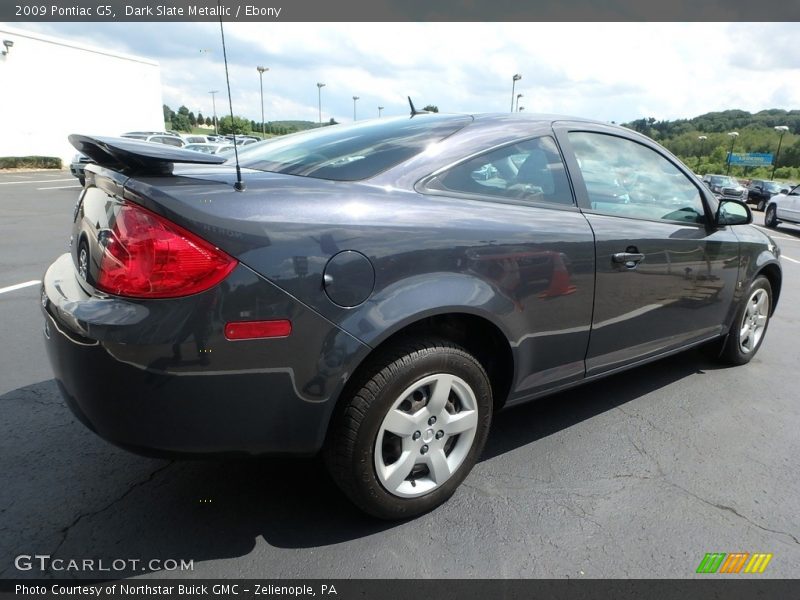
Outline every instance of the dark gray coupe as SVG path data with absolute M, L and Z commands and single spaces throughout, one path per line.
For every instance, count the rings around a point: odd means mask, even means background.
M 728 363 L 746 364 L 759 349 L 782 288 L 778 248 L 768 236 L 748 225 L 753 217 L 743 201 L 719 200 L 673 155 L 647 138 L 623 128 L 572 118 L 529 115 L 423 115 L 326 127 L 253 145 L 239 151 L 240 173 L 235 161 L 133 140 L 73 135 L 70 142 L 92 160 L 74 213 L 71 250 L 50 265 L 41 288 L 47 347 L 60 389 L 77 417 L 100 436 L 134 451 L 163 454 L 324 454 L 334 479 L 359 507 L 382 518 L 403 518 L 427 511 L 446 500 L 470 471 L 486 441 L 493 412 L 704 343 Z

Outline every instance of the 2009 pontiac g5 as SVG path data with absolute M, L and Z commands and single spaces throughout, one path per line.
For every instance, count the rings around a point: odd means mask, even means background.
M 744 202 L 718 199 L 666 149 L 629 130 L 579 119 L 525 115 L 417 115 L 322 128 L 253 145 L 239 152 L 241 175 L 232 160 L 131 140 L 71 135 L 72 144 L 92 159 L 74 215 L 71 252 L 55 260 L 44 277 L 42 296 L 48 352 L 62 393 L 75 414 L 100 436 L 134 451 L 194 455 L 206 453 L 323 453 L 334 479 L 359 507 L 382 518 L 401 518 L 427 511 L 446 500 L 469 472 L 484 447 L 494 411 L 701 344 L 710 344 L 727 363 L 744 364 L 758 351 L 782 289 L 779 250 L 769 237 L 749 225 L 752 215 Z

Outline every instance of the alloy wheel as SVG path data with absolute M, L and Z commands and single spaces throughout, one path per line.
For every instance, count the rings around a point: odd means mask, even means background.
M 757 348 L 765 330 L 769 316 L 769 296 L 766 290 L 760 288 L 755 290 L 748 300 L 740 325 L 739 345 L 742 353 L 747 354 L 752 352 Z
M 88 251 L 86 246 L 82 244 L 79 251 L 78 262 L 78 272 L 80 277 L 84 280 L 88 280 Z

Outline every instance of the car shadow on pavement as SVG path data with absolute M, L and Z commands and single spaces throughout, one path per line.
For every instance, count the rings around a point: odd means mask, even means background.
M 15 390 L 0 397 L 0 464 L 6 483 L 0 490 L 0 529 L 7 531 L 0 543 L 0 578 L 43 577 L 40 570 L 19 571 L 14 566 L 14 557 L 20 554 L 46 554 L 60 558 L 134 559 L 144 561 L 127 570 L 113 572 L 114 578 L 151 572 L 158 569 L 146 561 L 170 559 L 202 561 L 246 557 L 260 544 L 286 549 L 315 548 L 367 537 L 400 525 L 363 516 L 335 487 L 318 458 L 221 459 L 168 461 L 135 456 L 105 443 L 77 422 L 62 402 L 53 380 Z M 718 367 L 697 352 L 691 351 L 497 415 L 482 460 L 488 460 L 569 427 L 683 379 Z M 43 576 L 93 578 L 107 574 L 50 571 Z M 243 572 L 258 572 L 258 565 L 242 562 Z M 276 577 L 294 575 L 270 571 Z

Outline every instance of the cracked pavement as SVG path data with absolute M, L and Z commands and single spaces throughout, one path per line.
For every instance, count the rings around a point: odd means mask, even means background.
M 135 456 L 102 441 L 75 420 L 61 399 L 44 354 L 36 286 L 0 295 L 5 343 L 0 351 L 0 578 L 42 577 L 40 571 L 18 571 L 12 562 L 18 554 L 47 554 L 58 558 L 193 559 L 194 571 L 168 574 L 177 577 L 557 577 L 691 577 L 706 552 L 773 552 L 765 577 L 795 577 L 800 557 L 800 435 L 800 413 L 794 379 L 800 330 L 796 307 L 800 298 L 800 265 L 784 261 L 785 283 L 778 311 L 757 358 L 748 367 L 720 368 L 695 350 L 497 415 L 485 455 L 449 503 L 429 514 L 405 523 L 383 523 L 363 516 L 340 495 L 316 459 L 168 461 Z M 0 287 L 36 278 L 65 245 L 75 189 L 51 190 L 46 198 L 39 192 L 15 189 L 15 196 L 0 201 L 0 211 L 13 211 L 14 221 L 0 220 Z M 785 255 L 800 258 L 800 229 L 785 227 L 776 232 Z M 148 568 L 114 574 L 149 577 L 160 575 Z M 47 572 L 45 577 L 97 575 Z

